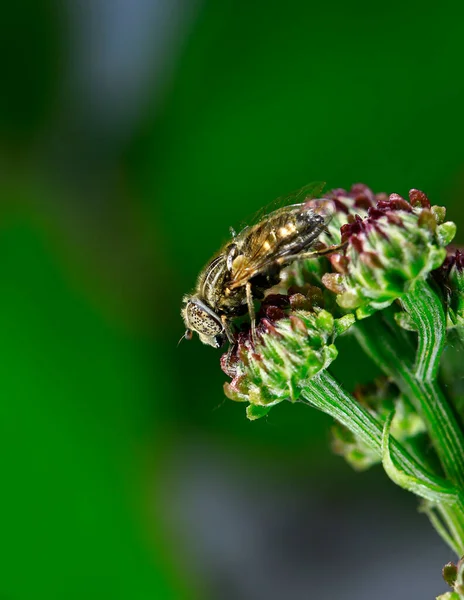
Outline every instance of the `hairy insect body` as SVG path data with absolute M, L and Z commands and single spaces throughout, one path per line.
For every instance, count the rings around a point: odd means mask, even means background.
M 253 334 L 255 325 L 253 299 L 262 299 L 266 291 L 279 282 L 281 269 L 295 260 L 306 258 L 317 253 L 308 252 L 325 229 L 330 216 L 328 201 L 321 200 L 288 205 L 271 212 L 254 225 L 243 229 L 227 244 L 220 251 L 203 270 L 198 279 L 195 292 L 191 295 L 185 296 L 182 313 L 187 329 L 186 336 L 190 338 L 192 330 L 197 332 L 202 342 L 217 347 L 223 345 L 226 340 L 234 341 L 231 325 L 232 318 L 249 313 Z

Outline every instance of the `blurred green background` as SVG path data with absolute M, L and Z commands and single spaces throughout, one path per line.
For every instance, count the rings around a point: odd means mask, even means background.
M 184 330 L 178 313 L 182 295 L 193 287 L 198 270 L 227 238 L 229 229 L 276 197 L 314 180 L 326 180 L 328 187 L 347 187 L 362 180 L 376 190 L 406 194 L 412 186 L 425 190 L 434 203 L 445 204 L 464 241 L 464 153 L 463 2 L 353 2 L 162 0 L 26 0 L 2 3 L 0 26 L 1 85 L 0 100 L 0 474 L 0 598 L 6 600 L 61 599 L 138 600 L 153 599 L 258 600 L 319 598 L 329 600 L 402 597 L 421 600 L 443 590 L 439 569 L 451 556 L 415 509 L 415 500 L 386 481 L 379 469 L 356 475 L 328 449 L 330 420 L 302 406 L 279 406 L 263 421 L 248 423 L 243 406 L 224 400 L 218 352 L 195 341 L 176 345 Z M 348 389 L 377 373 L 347 339 L 334 371 Z

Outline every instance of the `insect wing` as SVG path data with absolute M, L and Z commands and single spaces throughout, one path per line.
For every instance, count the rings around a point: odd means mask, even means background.
M 329 223 L 333 217 L 336 211 L 336 207 L 334 202 L 330 199 L 321 198 L 317 199 L 311 199 L 305 202 L 305 208 L 311 209 L 314 213 L 323 217 L 325 225 Z
M 293 204 L 302 203 L 312 199 L 321 197 L 323 191 L 326 184 L 326 182 L 313 182 L 306 185 L 299 189 L 277 199 L 276 202 L 284 202 L 289 204 Z
M 248 229 L 265 219 L 271 213 L 290 205 L 299 204 L 321 197 L 323 191 L 326 184 L 320 181 L 310 183 L 297 190 L 293 191 L 288 194 L 275 199 L 239 223 L 237 227 L 230 227 L 232 233 L 235 238 L 235 230 L 241 233 L 243 230 Z
M 299 189 L 277 198 L 266 205 L 262 208 L 245 224 L 243 224 L 243 229 L 246 225 L 251 226 L 267 218 L 270 213 L 273 213 L 279 209 L 290 205 L 299 204 L 311 201 L 309 200 L 320 198 L 326 184 L 326 182 L 311 182 Z
M 249 279 L 271 267 L 281 257 L 298 253 L 309 248 L 314 241 L 319 237 L 330 217 L 329 204 L 320 199 L 321 204 L 310 206 L 308 202 L 295 204 L 281 208 L 268 215 L 254 226 L 241 232 L 236 239 L 237 244 L 240 248 L 240 254 L 232 263 L 230 287 L 232 289 L 245 285 Z

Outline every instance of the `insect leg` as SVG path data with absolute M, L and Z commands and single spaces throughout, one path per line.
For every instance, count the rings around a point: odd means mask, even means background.
M 232 344 L 236 343 L 230 327 L 229 326 L 228 321 L 226 315 L 222 315 L 221 318 L 222 325 L 227 338 L 230 343 Z
M 284 265 L 288 264 L 297 260 L 304 260 L 333 253 L 347 246 L 347 242 L 341 244 L 327 247 L 321 250 L 318 250 L 296 254 L 283 256 L 277 259 L 276 262 L 279 265 Z
M 256 329 L 255 314 L 250 281 L 247 281 L 246 286 L 246 296 L 251 325 L 252 341 L 254 345 L 256 345 L 257 339 L 256 333 Z
M 327 226 L 324 226 L 323 228 L 323 232 L 331 239 L 333 239 L 334 236 L 333 235 Z
M 236 374 L 236 369 L 231 363 L 233 354 L 236 352 L 238 344 L 237 341 L 233 341 L 235 342 L 231 343 L 227 352 L 224 365 L 225 365 L 225 369 L 227 373 L 229 376 L 234 377 Z

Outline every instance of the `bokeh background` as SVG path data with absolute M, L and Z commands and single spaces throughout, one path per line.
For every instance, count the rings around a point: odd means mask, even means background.
M 262 600 L 431 598 L 444 589 L 440 567 L 453 557 L 416 509 L 415 498 L 389 484 L 379 468 L 358 475 L 329 451 L 330 419 L 302 406 L 279 406 L 260 422 L 247 422 L 243 406 L 224 400 L 218 352 L 195 341 L 176 345 L 184 330 L 178 312 L 182 294 L 193 287 L 197 272 L 228 236 L 228 230 L 274 198 L 314 180 L 326 180 L 329 187 L 346 187 L 361 180 L 377 191 L 406 193 L 411 186 L 423 189 L 435 203 L 446 204 L 463 237 L 464 153 L 463 2 L 323 2 L 259 0 L 25 0 L 2 2 L 0 24 L 0 596 L 1 600 L 154 600 Z M 347 338 L 335 367 L 336 376 L 349 388 L 377 374 Z

